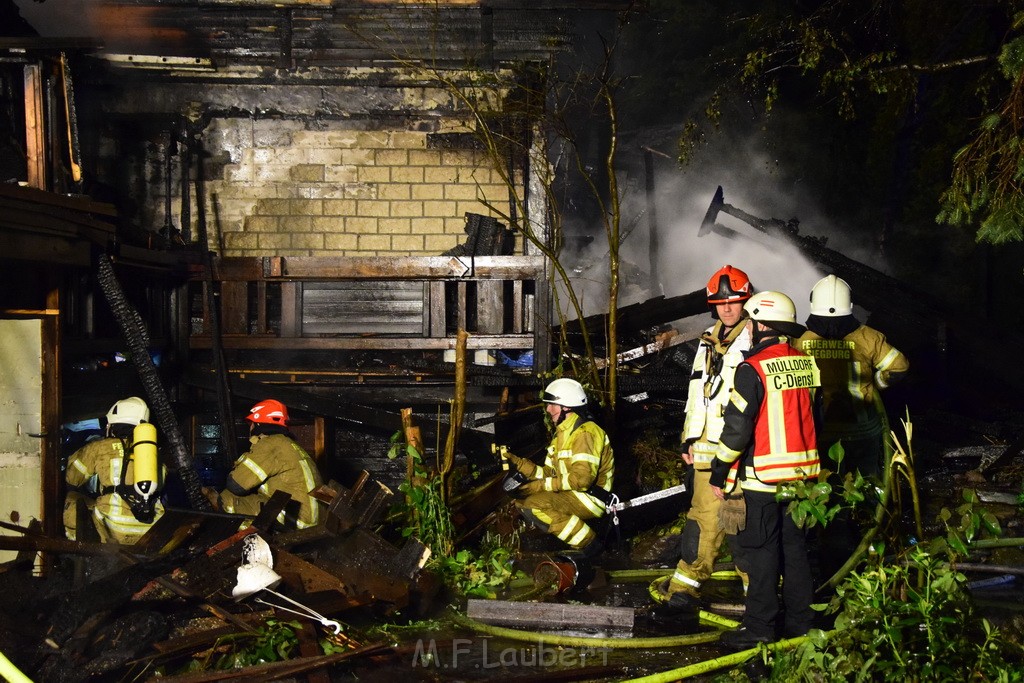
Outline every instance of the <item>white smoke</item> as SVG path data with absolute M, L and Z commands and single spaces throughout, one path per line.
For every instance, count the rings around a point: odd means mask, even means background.
M 805 258 L 796 247 L 785 239 L 773 238 L 725 212 L 719 212 L 715 222 L 738 233 L 734 239 L 711 233 L 699 238 L 698 231 L 719 184 L 724 188 L 724 203 L 760 219 L 798 220 L 801 237 L 827 237 L 827 246 L 881 270 L 885 268 L 874 260 L 872 247 L 843 244 L 841 232 L 819 210 L 815 198 L 806 192 L 799 176 L 785 172 L 784 164 L 759 146 L 760 136 L 743 141 L 720 138 L 706 148 L 684 169 L 673 160 L 655 157 L 655 195 L 658 235 L 657 266 L 665 297 L 681 295 L 703 288 L 716 269 L 728 264 L 746 271 L 757 290 L 776 290 L 787 294 L 796 303 L 799 323 L 809 315 L 809 289 L 828 272 Z M 620 284 L 620 307 L 653 297 L 644 277 L 631 283 L 629 263 L 648 273 L 651 263 L 642 157 L 636 152 L 624 167 L 619 181 L 623 190 L 620 259 L 625 268 Z M 592 226 L 593 243 L 578 254 L 564 254 L 563 258 L 572 271 L 574 287 L 588 315 L 607 311 L 608 251 L 603 226 Z M 654 133 L 650 136 L 672 140 L 668 132 Z

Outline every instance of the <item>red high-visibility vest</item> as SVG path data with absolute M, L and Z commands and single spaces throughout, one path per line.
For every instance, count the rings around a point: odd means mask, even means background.
M 770 346 L 748 358 L 745 362 L 751 365 L 761 378 L 765 391 L 754 426 L 752 470 L 757 482 L 768 484 L 815 477 L 820 471 L 813 412 L 814 389 L 821 384 L 815 359 L 783 342 Z M 744 488 L 757 488 L 755 482 L 749 482 L 749 469 L 747 481 Z

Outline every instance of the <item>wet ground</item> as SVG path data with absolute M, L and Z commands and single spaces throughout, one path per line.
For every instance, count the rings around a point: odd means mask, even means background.
M 483 633 L 447 620 L 440 614 L 441 628 L 404 632 L 396 639 L 398 655 L 373 667 L 355 670 L 336 680 L 392 681 L 398 678 L 421 681 L 474 681 L 505 677 L 516 680 L 620 681 L 673 669 L 726 654 L 714 642 L 673 647 L 621 647 L 649 639 L 718 631 L 719 627 L 698 622 L 695 616 L 658 620 L 650 614 L 652 602 L 647 588 L 655 576 L 667 576 L 671 570 L 639 567 L 620 552 L 611 551 L 605 555 L 595 581 L 586 591 L 557 596 L 547 600 L 610 607 L 629 607 L 635 610 L 634 627 L 628 631 L 604 632 L 580 624 L 578 628 L 554 630 L 535 629 L 541 633 L 579 637 L 581 642 L 569 644 L 548 644 L 522 628 L 522 637 L 513 639 Z M 719 611 L 728 618 L 739 619 L 735 609 L 742 605 L 742 589 L 736 577 L 709 580 L 706 599 L 720 607 L 733 607 Z M 524 586 L 504 597 L 512 600 L 531 590 L 532 586 Z M 622 577 L 620 572 L 645 570 L 643 575 Z M 465 602 L 455 602 L 453 608 L 465 613 Z M 526 565 L 544 556 L 528 554 Z
M 421 681 L 471 681 L 504 678 L 520 681 L 621 681 L 656 674 L 729 654 L 714 642 L 673 647 L 620 648 L 598 641 L 593 644 L 553 645 L 535 640 L 527 633 L 515 639 L 487 635 L 440 618 L 442 625 L 420 631 L 405 632 L 396 638 L 397 654 L 373 667 L 365 667 L 342 674 L 336 680 L 391 681 L 397 678 Z M 633 630 L 623 633 L 601 633 L 586 628 L 552 631 L 555 635 L 614 639 L 618 642 L 715 631 L 717 627 L 688 618 L 658 621 L 649 617 L 652 601 L 647 589 L 654 575 L 668 575 L 672 570 L 666 564 L 660 569 L 630 559 L 628 552 L 612 550 L 601 559 L 606 581 L 600 576 L 586 591 L 547 599 L 613 607 L 631 607 L 636 611 Z M 978 463 L 934 460 L 919 480 L 922 497 L 922 517 L 926 538 L 941 535 L 943 529 L 935 520 L 940 508 L 954 509 L 963 503 L 964 488 L 988 491 L 986 497 L 996 499 L 982 506 L 1000 520 L 1004 538 L 1024 536 L 1024 517 L 1014 499 L 1024 476 L 1024 466 L 1006 468 L 983 479 L 971 473 Z M 978 550 L 966 561 L 975 568 L 964 570 L 977 612 L 1019 639 L 1024 627 L 1024 554 L 1018 546 Z M 706 607 L 736 621 L 741 618 L 742 590 L 738 579 L 732 577 L 708 581 L 703 592 Z M 755 661 L 747 673 L 754 679 L 765 673 Z M 628 571 L 648 570 L 645 576 L 622 577 Z M 456 601 L 451 608 L 464 613 L 466 604 Z M 535 550 L 543 550 L 544 539 L 534 539 Z M 912 517 L 908 516 L 903 525 L 912 529 Z M 501 597 L 515 600 L 515 593 Z M 530 571 L 529 559 L 522 568 Z

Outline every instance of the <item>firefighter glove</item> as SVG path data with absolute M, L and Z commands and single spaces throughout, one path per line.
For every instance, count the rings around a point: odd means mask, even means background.
M 523 497 L 544 491 L 544 480 L 540 479 L 534 479 L 520 486 L 516 491 L 517 496 Z
M 746 506 L 742 492 L 735 493 L 726 495 L 719 508 L 719 524 L 726 534 L 733 535 L 745 529 L 746 515 Z
M 498 455 L 503 471 L 513 471 L 522 472 L 523 468 L 524 459 L 514 454 L 504 445 L 492 444 L 492 452 Z

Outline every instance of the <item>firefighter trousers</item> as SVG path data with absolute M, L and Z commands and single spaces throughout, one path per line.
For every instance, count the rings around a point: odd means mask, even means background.
M 585 520 L 593 519 L 598 516 L 581 501 L 573 491 L 561 491 L 557 492 L 540 492 L 529 495 L 525 499 L 514 502 L 525 518 L 543 531 L 554 535 L 575 549 L 580 550 L 591 544 L 596 538 L 595 532 Z
M 713 495 L 710 484 L 711 470 L 695 469 L 693 481 L 693 496 L 691 505 L 681 537 L 681 557 L 669 584 L 668 590 L 670 594 L 679 591 L 696 595 L 700 587 L 712 574 L 714 563 L 725 535 L 719 524 L 719 509 L 722 502 Z
M 774 639 L 780 607 L 777 591 L 781 572 L 782 584 L 782 601 L 784 608 L 784 636 L 789 637 L 804 635 L 812 626 L 814 613 L 811 607 L 814 589 L 804 530 L 798 528 L 786 510 L 787 504 L 776 502 L 774 493 L 755 491 L 744 491 L 747 507 L 746 527 L 734 536 L 729 537 L 738 566 L 749 573 L 749 585 L 742 625 L 755 635 Z

